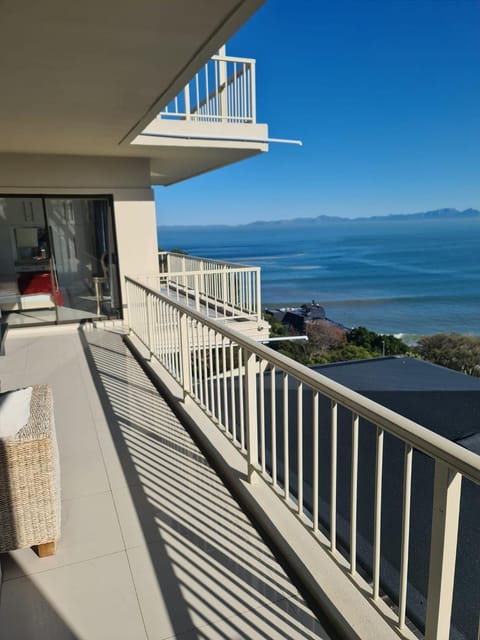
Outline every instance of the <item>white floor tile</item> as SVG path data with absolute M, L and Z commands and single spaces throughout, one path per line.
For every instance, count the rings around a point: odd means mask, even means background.
M 145 640 L 146 636 L 126 557 L 124 552 L 43 572 L 27 577 L 6 581 L 3 586 L 0 607 L 0 626 L 2 638 L 14 640 L 59 640 L 74 638 L 84 640 Z
M 32 549 L 23 549 L 11 552 L 2 556 L 3 579 L 8 580 L 27 574 L 28 575 L 122 551 L 124 546 L 119 524 L 111 493 L 109 492 L 68 500 L 62 501 L 62 534 L 57 546 L 57 551 L 55 555 L 40 559 Z

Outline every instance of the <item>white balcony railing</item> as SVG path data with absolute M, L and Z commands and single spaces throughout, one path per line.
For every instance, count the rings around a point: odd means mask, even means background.
M 243 318 L 261 321 L 261 299 L 260 268 L 249 266 L 206 259 L 198 257 L 168 252 L 159 252 L 160 274 L 137 277 L 145 284 L 162 292 L 169 297 L 193 307 L 198 311 L 202 310 L 216 319 L 228 319 Z
M 186 86 L 183 90 L 159 115 L 160 119 L 180 120 L 204 122 L 242 123 L 256 123 L 255 59 L 231 57 L 225 55 L 225 46 L 217 55 L 213 56 Z
M 329 545 L 332 558 L 343 565 L 347 560 L 353 583 L 379 607 L 387 595 L 395 616 L 395 626 L 400 636 L 407 635 L 407 619 L 413 620 L 428 640 L 450 637 L 453 590 L 463 588 L 455 574 L 462 480 L 467 494 L 480 484 L 480 457 L 425 428 L 262 345 L 132 279 L 126 278 L 130 329 L 181 386 L 184 393 L 204 411 L 248 460 L 249 480 L 258 473 L 298 516 L 321 546 Z M 477 549 L 457 549 L 476 556 Z M 472 614 L 478 625 L 478 610 Z M 463 605 L 466 598 L 456 595 Z

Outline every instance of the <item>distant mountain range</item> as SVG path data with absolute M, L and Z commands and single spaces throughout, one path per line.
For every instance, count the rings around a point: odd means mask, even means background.
M 382 222 L 387 221 L 433 220 L 444 219 L 449 219 L 480 218 L 480 211 L 472 208 L 466 209 L 462 211 L 452 208 L 445 208 L 431 211 L 406 214 L 398 214 L 352 218 L 345 218 L 333 216 L 322 215 L 310 218 L 302 217 L 284 220 L 266 221 L 257 221 L 240 226 L 268 226 L 273 225 L 277 226 L 300 225 L 307 225 L 329 223 L 342 223 L 356 221 L 378 221 Z
M 282 220 L 260 221 L 236 225 L 168 225 L 167 228 L 178 227 L 176 226 L 201 227 L 208 226 L 214 228 L 239 227 L 247 227 L 298 226 L 303 225 L 308 226 L 327 223 L 339 223 L 367 221 L 376 221 L 380 222 L 391 221 L 403 221 L 426 220 L 463 219 L 480 218 L 480 211 L 476 209 L 471 208 L 461 211 L 454 208 L 444 208 L 431 211 L 421 212 L 406 214 L 398 214 L 352 218 L 347 218 L 334 216 L 322 215 L 315 217 L 300 217 Z

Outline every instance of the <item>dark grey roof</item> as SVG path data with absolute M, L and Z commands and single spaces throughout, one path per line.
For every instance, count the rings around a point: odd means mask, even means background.
M 420 360 L 408 357 L 385 357 L 359 361 L 342 362 L 312 367 L 316 371 L 348 387 L 360 392 L 367 391 L 480 391 L 480 379 Z
M 387 357 L 367 360 L 337 363 L 313 367 L 318 372 L 352 389 L 431 430 L 479 454 L 480 414 L 480 379 L 423 361 L 407 357 Z

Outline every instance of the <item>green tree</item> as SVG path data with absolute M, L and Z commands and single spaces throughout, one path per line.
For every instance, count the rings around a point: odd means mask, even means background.
M 359 346 L 349 343 L 347 343 L 339 348 L 331 350 L 328 354 L 329 357 L 328 362 L 337 362 L 368 359 L 375 357 L 375 354 L 374 354 L 363 346 Z
M 457 333 L 441 333 L 428 336 L 420 339 L 417 344 L 415 350 L 421 357 L 433 363 L 474 376 L 480 376 L 480 338 L 475 336 L 462 335 Z
M 358 327 L 348 332 L 326 320 L 307 324 L 306 331 L 308 338 L 308 342 L 287 341 L 272 342 L 269 346 L 281 353 L 307 366 L 343 361 L 366 359 L 383 355 L 396 355 L 408 353 L 410 348 L 395 336 L 387 334 L 379 334 L 364 327 Z M 271 337 L 286 337 L 299 334 L 286 327 L 272 316 L 266 315 L 271 327 Z
M 366 349 L 372 354 L 377 356 L 382 355 L 397 355 L 406 354 L 409 350 L 408 345 L 401 340 L 390 334 L 379 334 L 362 326 L 360 326 L 351 330 L 347 335 L 347 341 L 352 344 Z

